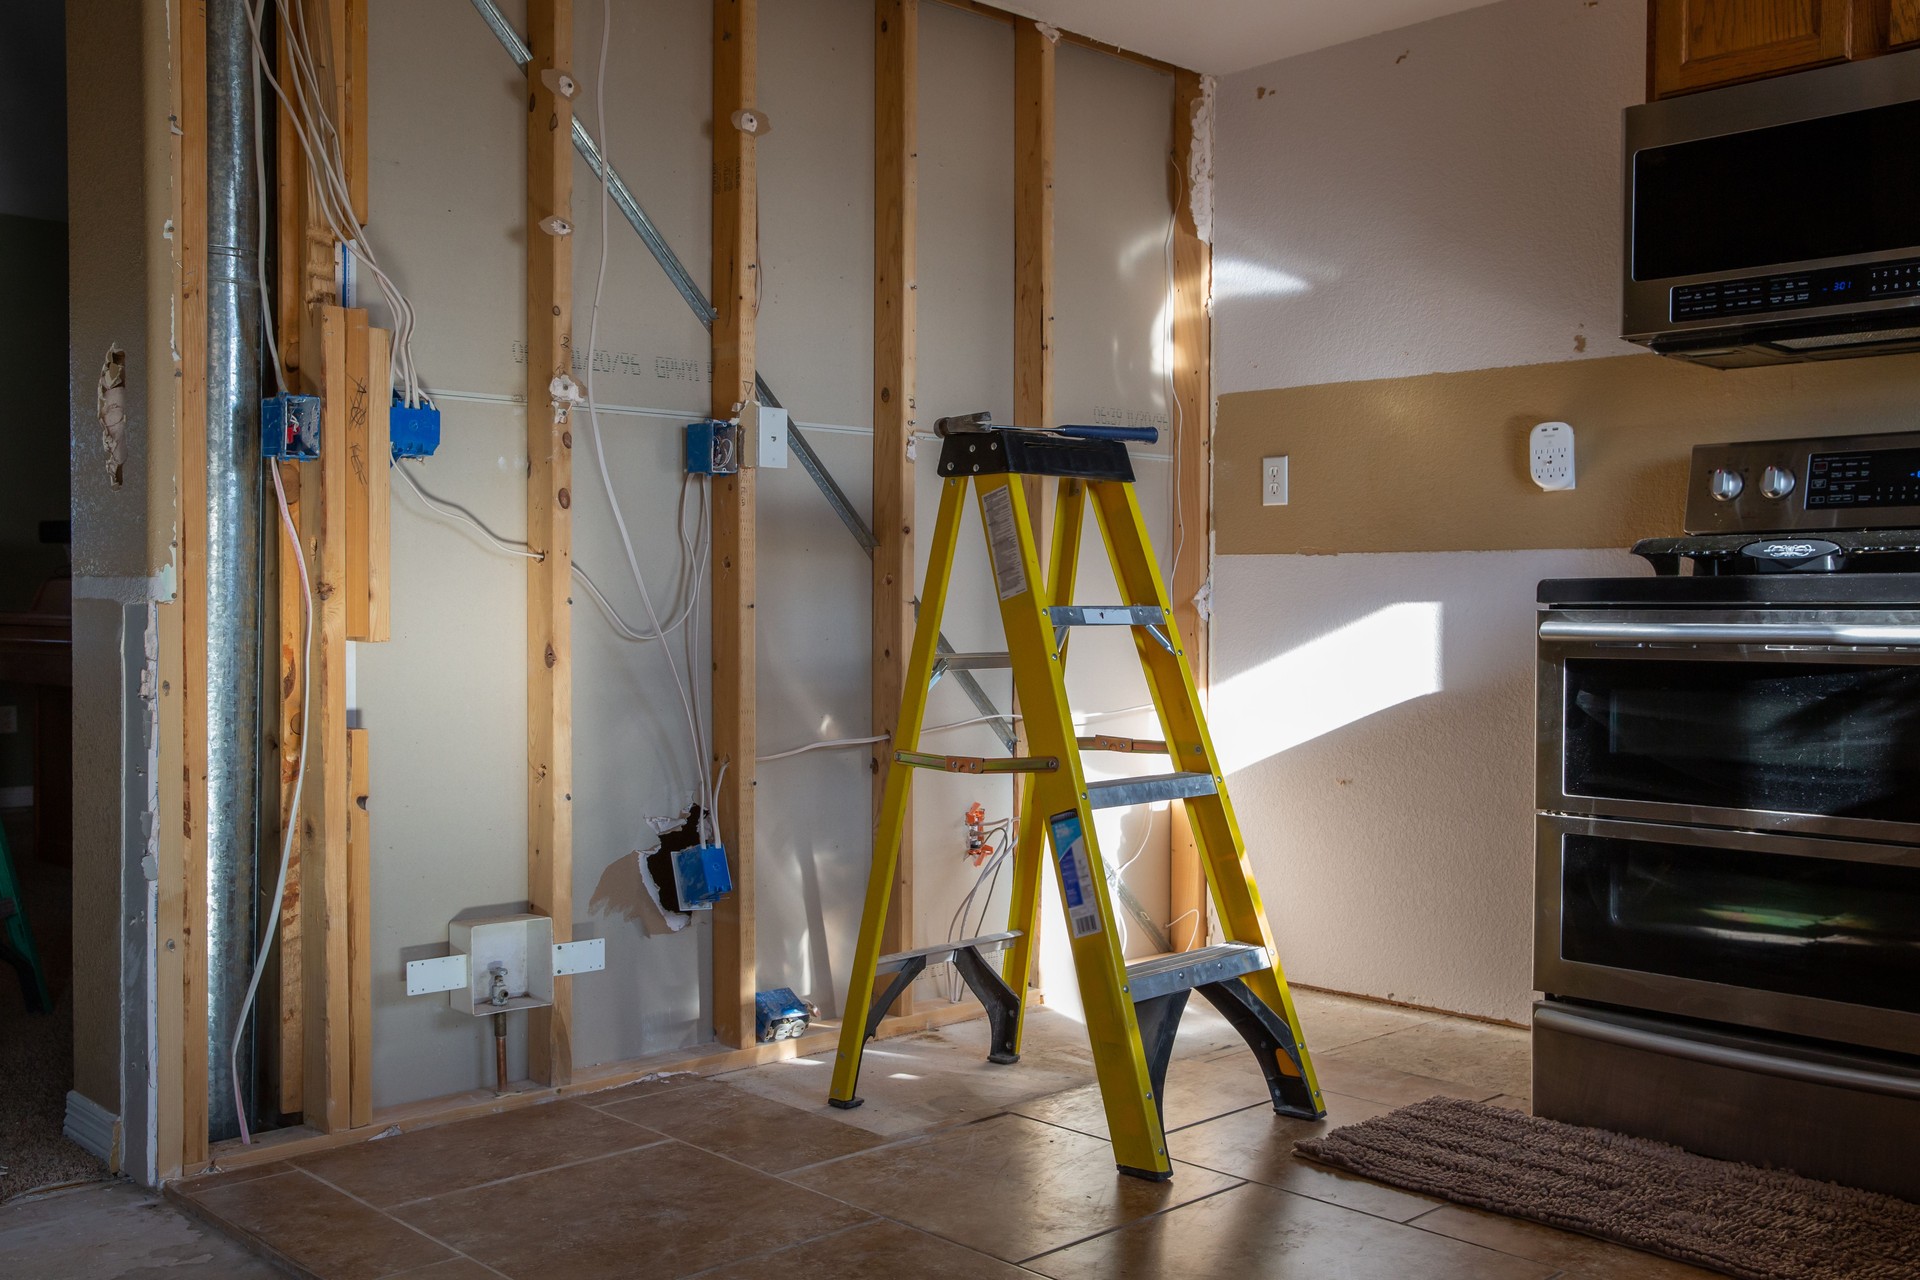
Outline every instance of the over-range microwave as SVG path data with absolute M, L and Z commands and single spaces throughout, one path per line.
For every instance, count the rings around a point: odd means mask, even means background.
M 1630 107 L 1625 113 L 1625 243 L 1622 335 L 1657 352 L 1717 367 L 1737 367 L 1920 350 L 1920 51 L 1891 55 Z

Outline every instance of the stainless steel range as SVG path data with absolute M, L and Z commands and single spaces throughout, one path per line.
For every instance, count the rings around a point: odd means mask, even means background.
M 1639 543 L 1653 577 L 1547 581 L 1540 585 L 1535 970 L 1535 1110 L 1542 1115 L 1658 1138 L 1697 1150 L 1920 1199 L 1920 433 L 1702 446 L 1693 455 L 1685 536 Z

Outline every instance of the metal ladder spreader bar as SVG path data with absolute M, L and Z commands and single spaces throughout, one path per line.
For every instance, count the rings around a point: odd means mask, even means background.
M 1095 810 L 1141 805 L 1176 799 L 1184 799 L 1218 794 L 1218 785 L 1213 775 L 1195 771 L 1105 780 L 1086 784 L 1089 807 Z
M 1238 977 L 1270 967 L 1270 961 L 1264 947 L 1241 943 L 1222 943 L 1187 952 L 1157 956 L 1128 965 L 1126 971 L 1129 994 L 1136 1004 L 1162 996 Z
M 1143 627 L 1169 654 L 1174 652 L 1166 627 L 1169 612 L 1157 606 L 1087 606 L 1063 605 L 1049 607 L 1046 611 L 1054 630 L 1054 649 L 1060 649 L 1069 628 L 1083 626 L 1114 626 Z
M 951 773 L 986 774 L 1052 773 L 1059 769 L 1058 757 L 1017 757 L 997 758 L 945 755 L 931 753 L 896 751 L 893 756 L 897 762 L 915 768 L 933 769 Z

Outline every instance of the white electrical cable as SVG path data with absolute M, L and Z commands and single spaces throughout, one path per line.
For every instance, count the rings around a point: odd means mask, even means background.
M 299 744 L 293 785 L 288 804 L 280 864 L 268 920 L 237 1021 L 229 1059 L 230 1075 L 243 1144 L 251 1144 L 237 1066 L 238 1052 L 267 959 L 276 936 L 300 812 L 309 737 L 308 729 L 312 698 L 312 647 L 314 616 L 311 585 L 303 551 L 293 522 L 277 464 L 269 464 L 281 519 L 294 553 L 300 578 L 303 620 L 302 672 L 303 676 Z
M 1179 164 L 1169 158 L 1175 172 L 1174 198 L 1164 245 L 1167 289 L 1163 368 L 1166 374 L 1166 392 L 1174 413 L 1174 428 L 1168 437 L 1172 457 L 1171 512 L 1175 538 L 1172 556 L 1168 566 L 1167 581 L 1171 587 L 1174 566 L 1178 565 L 1184 544 L 1185 531 L 1181 516 L 1181 458 L 1179 439 L 1184 431 L 1184 412 L 1175 385 L 1175 347 L 1174 320 L 1177 291 L 1172 248 L 1179 210 L 1186 197 L 1184 184 L 1187 179 Z
M 599 215 L 600 240 L 598 265 L 590 319 L 585 386 L 585 399 L 596 462 L 626 557 L 645 610 L 657 636 L 668 634 L 660 622 L 640 568 L 636 552 L 607 466 L 594 387 L 594 353 L 608 260 L 609 236 L 609 187 L 612 150 L 605 104 L 606 68 L 610 40 L 612 0 L 605 0 L 598 68 L 595 87 L 595 110 L 602 155 L 608 159 L 601 167 Z M 708 784 L 707 756 L 692 697 L 670 646 L 661 647 L 679 695 L 689 731 L 702 811 L 711 817 L 715 789 Z

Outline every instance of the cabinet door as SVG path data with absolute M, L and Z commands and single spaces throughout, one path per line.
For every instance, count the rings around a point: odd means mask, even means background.
M 1889 49 L 1901 49 L 1920 45 L 1920 0 L 1885 0 L 1888 10 L 1887 21 L 1888 45 Z
M 1854 0 L 1651 0 L 1649 65 L 1651 97 L 1662 97 L 1846 60 L 1855 55 Z M 1898 5 L 1911 7 L 1920 0 L 1892 0 Z

